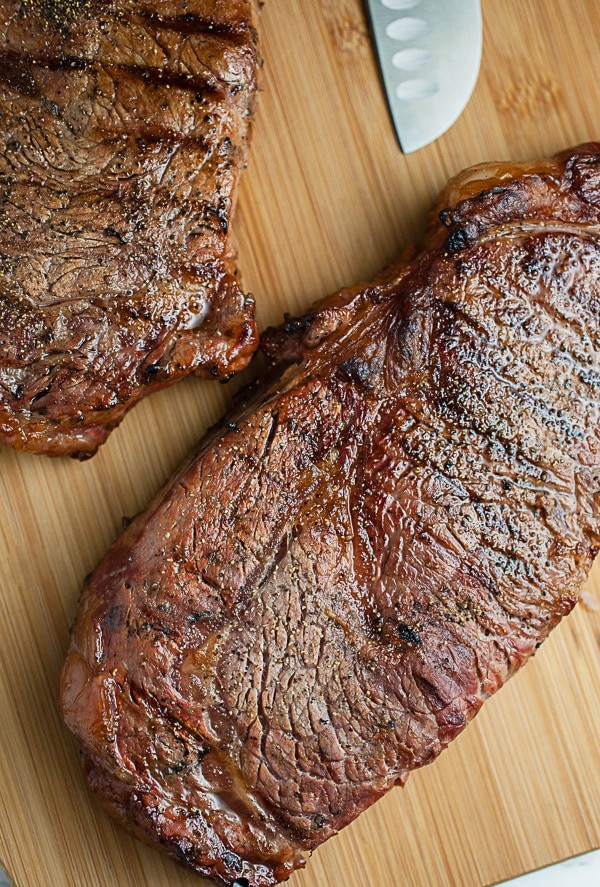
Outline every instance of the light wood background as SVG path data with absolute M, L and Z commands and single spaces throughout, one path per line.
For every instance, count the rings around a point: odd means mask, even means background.
M 482 68 L 474 96 L 459 122 L 436 143 L 406 158 L 396 146 L 376 72 L 360 0 L 267 0 L 263 13 L 264 86 L 249 167 L 242 183 L 236 225 L 240 266 L 247 287 L 256 294 L 262 324 L 278 321 L 283 311 L 297 312 L 341 285 L 369 278 L 422 230 L 427 210 L 446 179 L 467 165 L 485 160 L 538 158 L 600 134 L 600 3 L 595 0 L 483 0 L 485 36 Z M 93 460 L 83 464 L 20 455 L 0 447 L 0 859 L 19 887 L 190 887 L 204 883 L 117 829 L 91 798 L 80 773 L 76 745 L 60 721 L 56 701 L 57 680 L 83 580 L 119 531 L 123 517 L 136 514 L 230 400 L 234 387 L 190 380 L 139 405 Z M 600 613 L 579 605 L 522 673 L 510 683 L 438 762 L 418 773 L 312 856 L 306 871 L 293 875 L 289 887 L 481 887 L 600 845 Z M 590 604 L 600 606 L 600 568 L 598 564 L 589 581 Z

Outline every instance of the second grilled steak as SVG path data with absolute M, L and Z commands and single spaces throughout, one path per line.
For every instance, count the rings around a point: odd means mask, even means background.
M 229 230 L 238 177 L 246 160 L 249 130 L 256 99 L 258 57 L 255 0 L 166 2 L 127 0 L 0 0 L 0 438 L 15 448 L 52 455 L 91 455 L 132 404 L 149 392 L 169 384 L 194 371 L 222 379 L 245 366 L 257 346 L 253 301 L 239 289 Z
M 161 844 L 181 861 L 225 884 L 272 885 L 303 863 L 303 855 L 337 832 L 413 770 L 432 761 L 465 727 L 486 700 L 527 660 L 574 603 L 599 544 L 600 448 L 600 145 L 587 145 L 545 163 L 478 169 L 460 177 L 446 191 L 422 253 L 369 285 L 344 290 L 303 318 L 289 321 L 263 338 L 277 375 L 253 403 L 206 441 L 202 451 L 113 546 L 87 583 L 62 678 L 62 703 L 67 722 L 81 742 L 86 776 L 110 811 L 138 835 Z

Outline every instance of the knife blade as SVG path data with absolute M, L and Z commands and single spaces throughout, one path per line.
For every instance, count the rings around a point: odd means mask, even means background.
M 367 0 L 376 48 L 391 115 L 400 145 L 404 153 L 411 153 L 436 140 L 456 121 L 466 106 L 477 81 L 482 53 L 482 20 L 480 0 Z

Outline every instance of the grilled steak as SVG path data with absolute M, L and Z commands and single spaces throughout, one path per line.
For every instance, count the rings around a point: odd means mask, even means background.
M 62 677 L 62 704 L 67 723 L 81 742 L 87 779 L 111 812 L 139 836 L 161 844 L 187 865 L 226 884 L 272 885 L 303 863 L 303 854 L 335 833 L 416 768 L 432 761 L 531 654 L 574 604 L 599 542 L 600 448 L 600 146 L 592 143 L 540 164 L 475 168 L 448 186 L 420 253 L 382 274 L 372 285 L 343 290 L 309 314 L 266 333 L 263 346 L 275 363 L 270 383 L 204 443 L 201 450 L 113 546 L 86 585 Z
M 91 455 L 132 404 L 149 392 L 169 384 L 194 371 L 223 378 L 245 366 L 257 345 L 253 301 L 243 294 L 236 279 L 229 226 L 237 180 L 246 157 L 250 122 L 255 102 L 257 64 L 255 0 L 172 0 L 168 2 L 121 0 L 0 0 L 0 438 L 18 449 L 47 454 Z

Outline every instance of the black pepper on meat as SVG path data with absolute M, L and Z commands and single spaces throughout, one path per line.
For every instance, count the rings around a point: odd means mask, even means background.
M 247 364 L 258 344 L 252 299 L 240 289 L 229 232 L 238 179 L 246 160 L 257 89 L 257 0 L 174 0 L 144 3 L 133 0 L 1 0 L 0 5 L 0 439 L 17 449 L 52 455 L 72 454 L 81 458 L 92 455 L 129 408 L 145 395 L 194 372 L 224 380 Z
M 600 362 L 600 144 L 589 144 L 539 164 L 508 165 L 468 171 L 447 186 L 420 253 L 382 273 L 372 285 L 343 290 L 306 316 L 265 332 L 262 346 L 275 365 L 270 382 L 205 442 L 196 456 L 111 548 L 86 585 L 62 676 L 61 695 L 65 719 L 81 743 L 85 770 L 92 787 L 113 814 L 141 837 L 161 845 L 196 871 L 226 884 L 274 885 L 304 863 L 304 854 L 328 839 L 415 769 L 435 759 L 571 610 L 600 543 L 600 407 L 596 385 Z M 471 232 L 459 247 L 453 229 Z

